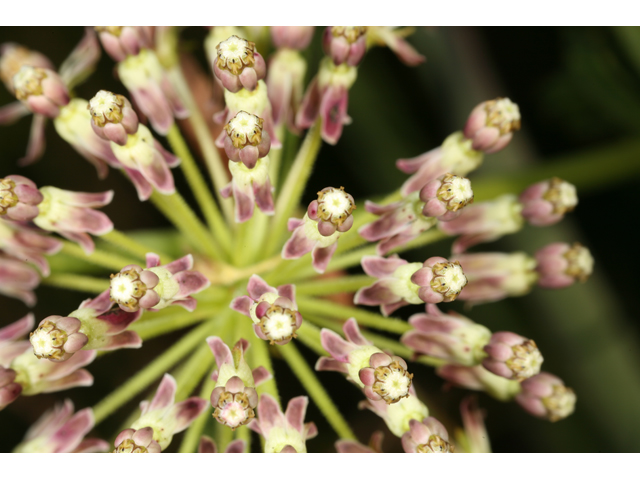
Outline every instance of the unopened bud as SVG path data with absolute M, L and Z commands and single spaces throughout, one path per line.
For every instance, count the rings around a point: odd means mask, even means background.
M 138 129 L 138 118 L 129 101 L 122 95 L 118 95 L 108 91 L 100 90 L 90 101 L 88 107 L 90 111 L 92 122 L 92 126 L 95 133 L 102 138 L 116 143 L 123 146 L 127 143 L 127 135 L 136 133 Z
M 263 58 L 255 49 L 255 43 L 246 40 L 235 35 L 232 35 L 226 40 L 218 44 L 216 48 L 217 52 L 217 57 L 214 63 L 214 73 L 220 80 L 226 89 L 234 93 L 239 91 L 244 88 L 250 91 L 255 89 L 258 81 L 264 79 L 266 75 L 266 65 Z
M 367 27 L 359 26 L 333 26 L 326 29 L 323 38 L 323 46 L 326 54 L 330 56 L 335 65 L 339 65 L 345 63 L 350 66 L 357 66 L 361 61 L 366 51 L 366 37 Z
M 68 104 L 70 99 L 67 89 L 64 83 L 57 73 L 52 70 L 24 65 L 13 78 L 13 84 L 16 97 L 34 113 L 43 115 L 50 118 L 54 118 L 58 116 L 60 112 L 60 108 Z
M 510 141 L 514 131 L 520 130 L 520 114 L 518 105 L 512 102 L 507 98 L 497 98 L 497 99 L 484 102 L 475 107 L 471 113 L 464 130 L 464 135 L 473 141 L 472 148 L 487 153 L 493 153 L 498 151 L 505 147 Z
M 77 318 L 71 317 L 63 317 L 54 315 L 46 318 L 40 322 L 39 326 L 35 331 L 30 333 L 30 341 L 32 345 L 35 356 L 40 359 L 44 358 L 53 361 L 65 361 L 87 344 L 89 338 L 84 334 L 79 331 L 82 326 L 81 322 Z
M 227 134 L 224 140 L 225 151 L 230 160 L 236 162 L 241 161 L 246 167 L 250 169 L 254 168 L 259 158 L 263 158 L 269 153 L 271 142 L 269 135 L 264 129 L 264 120 L 256 115 L 251 114 L 244 111 L 240 111 L 223 127 Z
M 522 391 L 516 398 L 521 407 L 534 416 L 546 419 L 553 422 L 563 419 L 573 413 L 575 406 L 576 396 L 573 390 L 565 386 L 561 379 L 549 373 L 543 372 L 526 380 L 521 383 Z
M 470 181 L 466 178 L 447 173 L 439 179 L 433 180 L 423 187 L 420 192 L 420 198 L 425 204 L 423 208 L 422 215 L 429 217 L 435 217 L 442 221 L 448 221 L 452 220 L 460 215 L 462 209 L 469 204 L 473 203 L 474 196 Z
M 530 340 L 511 332 L 495 332 L 491 338 L 490 342 L 484 347 L 484 351 L 489 355 L 482 363 L 485 368 L 495 374 L 509 379 L 521 381 L 538 374 L 543 360 L 542 356 L 534 341 Z

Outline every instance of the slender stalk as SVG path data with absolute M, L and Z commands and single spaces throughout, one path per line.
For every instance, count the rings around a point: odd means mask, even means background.
M 169 75 L 172 82 L 190 113 L 189 120 L 192 126 L 206 164 L 215 189 L 216 196 L 226 218 L 229 223 L 234 221 L 233 206 L 230 200 L 222 198 L 220 191 L 228 184 L 229 175 L 215 145 L 209 128 L 202 114 L 191 93 L 191 91 L 179 66 L 169 71 Z
M 249 362 L 252 367 L 262 366 L 266 369 L 273 375 L 272 379 L 267 381 L 256 387 L 259 395 L 266 393 L 272 396 L 281 405 L 280 399 L 270 355 L 268 347 L 268 343 L 256 338 L 252 331 L 250 336 L 244 338 L 253 338 L 251 349 L 248 352 Z M 250 321 L 243 317 L 242 321 L 244 322 L 246 334 L 252 329 Z
M 74 243 L 62 239 L 63 248 L 59 252 L 75 258 L 81 259 L 85 261 L 108 269 L 114 271 L 118 271 L 123 267 L 127 265 L 137 263 L 136 260 L 96 249 L 88 256 L 81 247 Z
M 388 318 L 363 309 L 341 305 L 327 300 L 315 299 L 303 296 L 297 296 L 296 300 L 300 311 L 304 318 L 307 311 L 311 314 L 324 315 L 334 318 L 345 320 L 351 317 L 355 317 L 359 324 L 365 326 L 392 333 L 401 334 L 411 330 L 411 326 L 406 322 L 398 319 Z
M 299 204 L 301 196 L 305 187 L 320 148 L 322 143 L 320 135 L 320 123 L 316 122 L 309 130 L 283 185 L 282 189 L 275 206 L 275 215 L 270 229 L 271 233 L 267 242 L 265 250 L 269 254 L 273 254 L 279 246 L 280 236 L 286 229 L 286 225 L 289 218 Z
M 49 276 L 42 279 L 41 283 L 45 285 L 95 294 L 98 294 L 103 292 L 109 288 L 109 279 L 97 278 L 82 275 L 63 273 L 53 273 Z
M 215 259 L 221 258 L 219 249 L 215 241 L 205 227 L 178 192 L 166 196 L 154 191 L 151 197 L 153 203 L 176 227 L 197 249 Z
M 183 337 L 170 348 L 133 376 L 120 387 L 106 397 L 93 408 L 95 424 L 99 424 L 120 407 L 137 395 L 159 377 L 165 373 L 174 365 L 188 354 L 217 326 L 219 322 L 211 321 L 197 327 Z
M 320 338 L 320 329 L 316 326 L 309 322 L 305 321 L 297 331 L 298 339 L 310 349 L 322 356 L 329 354 L 322 346 Z
M 184 328 L 212 317 L 221 311 L 224 307 L 217 305 L 200 305 L 196 311 L 190 312 L 182 310 L 167 314 L 157 316 L 148 320 L 144 318 L 131 326 L 130 330 L 137 332 L 144 341 L 148 340 L 164 334 Z
M 208 224 L 211 233 L 225 250 L 228 254 L 231 246 L 231 235 L 219 209 L 191 154 L 187 145 L 178 127 L 175 123 L 170 129 L 168 133 L 167 138 L 175 154 L 182 160 L 181 166 Z
M 186 431 L 179 449 L 179 453 L 192 453 L 196 451 L 203 430 L 212 413 L 211 410 L 211 406 L 209 406 L 206 411 L 193 421 Z M 209 377 L 207 377 L 204 382 L 199 394 L 200 398 L 209 399 L 211 392 L 215 387 L 215 382 Z
M 271 184 L 274 188 L 276 187 L 279 179 L 279 174 L 281 166 L 281 162 L 285 147 L 285 142 L 286 130 L 283 122 L 282 124 L 276 127 L 276 136 L 281 140 L 282 146 L 280 149 L 275 150 L 271 149 L 269 157 L 270 159 L 269 172 L 269 176 Z
M 366 275 L 352 275 L 336 278 L 313 280 L 296 284 L 296 293 L 300 295 L 305 295 L 322 296 L 339 293 L 356 291 L 361 288 L 371 285 L 376 279 Z
M 122 250 L 134 255 L 141 260 L 146 260 L 146 254 L 150 252 L 158 253 L 163 264 L 169 263 L 172 259 L 168 256 L 140 243 L 124 233 L 118 230 L 112 230 L 112 231 L 100 237 L 102 239 L 118 247 Z
M 244 425 L 237 428 L 235 432 L 235 439 L 240 440 L 244 440 L 245 444 L 245 452 L 251 452 L 251 437 L 252 431 L 248 426 Z
M 292 342 L 280 347 L 279 350 L 300 382 L 307 391 L 336 433 L 341 438 L 356 440 L 356 437 L 322 385 L 314 372 Z
M 179 371 L 174 375 L 178 386 L 176 394 L 175 401 L 178 402 L 186 399 L 206 375 L 212 371 L 215 361 L 207 343 L 203 342 L 184 364 L 180 367 Z

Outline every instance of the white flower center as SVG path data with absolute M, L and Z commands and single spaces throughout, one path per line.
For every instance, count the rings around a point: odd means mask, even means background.
M 567 251 L 564 255 L 569 264 L 565 272 L 566 274 L 574 277 L 581 281 L 585 281 L 591 274 L 593 270 L 594 260 L 589 250 L 578 243 L 575 243 L 570 250 Z
M 218 405 L 214 412 L 213 416 L 224 424 L 234 429 L 249 422 L 255 415 L 254 411 L 250 407 L 248 398 L 246 393 L 239 393 L 233 394 L 226 392 L 221 395 Z
M 261 319 L 260 326 L 261 330 L 272 342 L 284 340 L 295 336 L 296 326 L 296 318 L 295 314 L 292 310 L 273 305 Z
M 533 340 L 526 340 L 523 344 L 512 347 L 514 356 L 505 363 L 513 372 L 515 376 L 515 379 L 522 380 L 529 378 L 539 373 L 543 358 L 538 348 Z
M 231 35 L 227 40 L 220 42 L 217 46 L 217 53 L 218 57 L 217 64 L 218 68 L 229 70 L 233 75 L 239 75 L 245 66 L 254 66 L 254 60 L 255 44 L 235 35 Z
M 459 263 L 457 262 L 437 263 L 433 268 L 434 278 L 432 279 L 430 284 L 433 290 L 444 295 L 446 301 L 451 301 L 455 299 L 467 283 L 467 279 Z
M 352 212 L 355 208 L 355 204 L 353 198 L 348 193 L 344 191 L 344 187 L 337 189 L 332 186 L 318 192 L 318 217 L 325 221 L 329 221 L 338 226 L 342 224 Z
M 242 148 L 248 143 L 256 147 L 262 140 L 263 120 L 257 116 L 241 110 L 233 119 L 232 118 L 224 128 L 236 148 Z
M 555 385 L 553 388 L 553 393 L 548 397 L 543 398 L 542 401 L 548 412 L 549 418 L 552 422 L 565 418 L 574 412 L 576 396 L 572 389 L 568 388 L 563 385 Z
M 553 211 L 557 214 L 563 214 L 573 210 L 578 203 L 577 192 L 575 186 L 556 177 L 554 177 L 549 182 L 549 188 L 542 197 L 553 204 Z
M 45 69 L 24 65 L 13 78 L 13 85 L 16 93 L 16 97 L 21 100 L 25 100 L 29 95 L 42 95 L 43 91 L 41 83 L 47 76 Z
M 373 386 L 373 390 L 378 394 L 389 404 L 395 403 L 409 395 L 409 389 L 413 375 L 405 371 L 403 367 L 396 361 L 387 366 L 382 366 L 375 369 L 375 376 L 376 380 Z
M 507 98 L 499 98 L 494 101 L 487 102 L 486 108 L 487 114 L 487 118 L 486 125 L 498 128 L 503 135 L 513 130 L 519 130 L 521 118 L 518 105 L 514 103 Z
M 99 126 L 103 126 L 108 121 L 115 123 L 122 121 L 122 108 L 124 104 L 123 96 L 107 91 L 101 90 L 89 101 L 89 107 L 91 114 L 94 118 L 94 122 Z
M 470 181 L 466 178 L 450 174 L 446 174 L 442 185 L 437 193 L 437 197 L 442 201 L 447 203 L 446 208 L 451 211 L 456 211 L 473 202 L 474 196 Z
M 138 305 L 138 301 L 146 292 L 146 285 L 140 279 L 138 273 L 134 270 L 127 270 L 111 276 L 110 287 L 110 296 L 112 301 L 121 305 L 132 308 Z
M 46 323 L 41 327 L 37 328 L 30 336 L 30 341 L 33 347 L 35 356 L 39 358 L 55 358 L 59 356 L 63 353 L 61 349 L 66 341 L 67 337 L 66 333 L 56 328 L 51 324 Z

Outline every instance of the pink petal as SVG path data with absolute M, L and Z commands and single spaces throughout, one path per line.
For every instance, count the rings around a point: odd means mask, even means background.
M 217 447 L 214 441 L 210 437 L 203 435 L 200 440 L 198 448 L 198 453 L 217 453 Z
M 237 297 L 230 303 L 230 308 L 246 316 L 250 316 L 250 309 L 254 302 L 250 297 L 246 296 L 240 296 L 242 297 Z
M 367 367 L 369 368 L 362 368 L 358 374 L 361 382 L 366 386 L 372 386 L 375 382 L 375 374 L 373 368 Z M 377 396 L 372 400 L 377 400 L 381 397 Z
M 356 347 L 343 339 L 343 338 L 333 331 L 323 328 L 320 335 L 323 348 L 336 360 L 347 363 L 348 361 L 348 356 Z
M 93 438 L 85 439 L 80 442 L 80 444 L 70 453 L 101 453 L 105 452 L 110 449 L 109 443 L 101 439 Z
M 177 384 L 174 378 L 170 374 L 165 374 L 147 410 L 150 411 L 166 408 L 174 403 L 175 394 L 177 389 Z
M 88 371 L 82 369 L 76 371 L 65 377 L 54 380 L 43 381 L 43 393 L 49 393 L 69 389 L 74 387 L 87 386 L 87 387 L 93 385 L 94 380 L 92 376 Z M 67 364 L 81 353 L 86 351 L 80 351 L 68 360 L 61 364 Z M 55 365 L 61 365 L 59 362 Z M 91 352 L 95 354 L 95 350 Z
M 233 364 L 233 359 L 231 351 L 227 345 L 223 341 L 220 337 L 212 336 L 205 339 L 215 357 L 218 370 L 224 364 Z
M 258 415 L 258 419 L 262 433 L 266 437 L 268 437 L 270 429 L 275 426 L 285 427 L 284 422 L 284 416 L 274 398 L 267 394 L 262 394 L 257 408 Z
M 298 128 L 305 129 L 309 128 L 314 123 L 320 112 L 320 104 L 321 100 L 320 91 L 318 85 L 317 75 L 312 80 L 306 91 L 296 117 L 295 123 Z
M 153 187 L 143 175 L 138 171 L 124 166 L 124 170 L 125 170 L 137 191 L 139 200 L 144 201 L 148 200 L 151 195 L 153 191 Z
M 315 271 L 319 273 L 324 273 L 330 261 L 338 246 L 337 242 L 327 247 L 323 247 L 315 246 L 312 251 L 312 265 Z
M 268 177 L 267 179 L 263 184 L 253 183 L 253 191 L 255 199 L 256 204 L 261 211 L 266 215 L 274 215 L 274 202 L 272 192 L 272 187 Z
M 302 433 L 304 425 L 304 419 L 308 403 L 308 397 L 304 396 L 298 396 L 289 401 L 285 414 L 286 419 L 291 426 Z
M 174 433 L 178 433 L 184 430 L 201 414 L 207 409 L 209 402 L 204 399 L 196 397 L 192 397 L 175 405 L 170 414 L 175 417 L 176 425 L 174 429 Z
M 0 125 L 9 125 L 14 123 L 21 118 L 31 113 L 28 108 L 18 101 L 6 105 L 0 108 Z
M 315 371 L 336 371 L 341 373 L 348 374 L 348 369 L 345 363 L 339 361 L 329 357 L 320 357 L 317 361 L 315 367 Z
M 201 273 L 196 271 L 184 271 L 172 276 L 178 282 L 180 289 L 178 295 L 180 297 L 186 296 L 197 293 L 209 287 L 211 282 Z
M 252 373 L 255 385 L 257 386 L 273 378 L 272 374 L 263 366 L 259 366 L 252 371 Z
M 321 135 L 324 140 L 331 145 L 335 145 L 339 139 L 342 133 L 343 126 L 346 122 L 347 115 L 348 95 L 348 90 L 343 87 L 335 87 L 331 85 L 327 89 L 323 94 L 320 106 L 320 114 L 322 118 L 322 124 Z
M 30 313 L 15 322 L 4 327 L 0 329 L 0 341 L 12 340 L 16 340 L 23 336 L 32 331 L 35 323 L 34 314 Z
M 372 344 L 372 342 L 368 341 L 361 333 L 356 319 L 352 317 L 345 322 L 343 326 L 343 330 L 347 339 L 351 342 L 357 345 L 363 346 Z
M 278 293 L 277 289 L 268 285 L 262 278 L 255 274 L 250 277 L 247 287 L 247 290 L 251 298 L 257 301 L 261 296 L 267 293 Z
M 88 407 L 79 411 L 56 432 L 51 438 L 49 447 L 55 453 L 62 453 L 69 452 L 76 448 L 84 436 L 93 428 L 94 422 L 92 410 Z
M 383 279 L 375 282 L 372 286 L 364 287 L 357 291 L 354 297 L 354 303 L 360 305 L 368 305 L 372 306 L 389 304 L 397 302 L 402 300 L 402 298 L 393 292 L 391 287 L 397 281 L 394 279 Z
M 45 146 L 45 128 L 47 119 L 45 116 L 38 114 L 34 114 L 31 126 L 29 140 L 26 155 L 22 158 L 18 160 L 18 166 L 26 166 L 31 164 L 40 158 L 44 152 Z
M 253 215 L 255 199 L 252 186 L 243 187 L 239 186 L 236 182 L 232 182 L 232 186 L 235 203 L 235 219 L 237 223 L 243 223 L 251 218 Z
M 153 160 L 149 165 L 141 164 L 139 165 L 139 169 L 143 176 L 161 193 L 167 195 L 175 192 L 174 179 L 168 167 L 161 154 L 155 150 Z
M 365 256 L 362 258 L 361 265 L 367 275 L 379 278 L 389 277 L 401 266 L 405 265 L 409 262 L 400 258 L 396 255 L 388 258 L 384 258 L 379 256 Z
M 142 340 L 136 332 L 130 331 L 124 331 L 124 332 L 108 337 L 106 343 L 100 347 L 100 350 L 106 351 L 119 349 L 124 348 L 140 348 L 142 345 Z
M 395 310 L 404 306 L 409 305 L 409 303 L 403 300 L 400 301 L 384 305 L 383 305 L 379 308 L 384 316 L 388 316 L 392 314 Z
M 246 444 L 244 440 L 239 439 L 229 443 L 224 453 L 244 453 L 246 448 Z
M 283 247 L 281 255 L 283 259 L 295 259 L 299 258 L 313 250 L 316 244 L 316 241 L 308 238 L 304 233 L 304 227 L 297 227 L 290 238 Z
M 146 259 L 146 268 L 151 268 L 156 267 L 160 265 L 160 256 L 154 253 L 147 253 L 145 257 Z M 176 273 L 170 270 L 169 269 L 170 273 Z M 164 267 L 167 268 L 167 266 Z M 174 263 L 176 262 L 171 262 Z

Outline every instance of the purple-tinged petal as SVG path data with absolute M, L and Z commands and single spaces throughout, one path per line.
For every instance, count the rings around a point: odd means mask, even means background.
M 80 443 L 71 453 L 101 453 L 106 452 L 109 448 L 109 443 L 101 439 L 95 438 L 91 438 L 87 439 L 83 439 Z
M 74 372 L 62 378 L 55 380 L 48 381 L 43 381 L 43 393 L 49 393 L 69 389 L 75 387 L 87 386 L 92 386 L 94 381 L 93 376 L 87 371 L 83 369 Z M 76 357 L 80 353 L 86 352 L 85 350 L 77 353 L 68 360 L 61 363 L 56 363 L 56 365 L 60 365 L 68 363 L 72 359 Z M 91 352 L 95 354 L 95 350 Z
M 272 192 L 272 187 L 269 179 L 267 178 L 265 182 L 261 184 L 254 182 L 253 185 L 253 191 L 255 199 L 256 204 L 261 211 L 266 215 L 273 215 L 275 210 Z
M 236 182 L 232 182 L 233 195 L 235 202 L 235 219 L 237 223 L 242 223 L 249 220 L 253 216 L 255 200 L 253 189 L 251 185 L 244 187 L 239 186 Z
M 320 108 L 320 114 L 323 120 L 322 122 L 321 135 L 324 141 L 331 145 L 335 145 L 342 134 L 343 126 L 346 122 L 347 117 L 348 91 L 346 88 L 342 87 L 329 86 L 327 90 L 323 93 Z
M 293 284 L 280 285 L 282 286 L 277 287 L 277 291 L 280 296 L 289 299 L 293 304 L 293 308 L 297 310 L 295 299 L 295 285 Z
M 346 364 L 344 363 L 329 357 L 320 357 L 316 363 L 315 368 L 316 371 L 336 371 L 341 373 L 348 374 L 348 369 Z
M 198 448 L 198 453 L 217 453 L 217 447 L 213 439 L 207 436 L 201 436 Z
M 31 113 L 29 109 L 20 102 L 14 102 L 1 107 L 0 108 L 0 125 L 9 125 L 14 123 L 21 118 Z
M 4 327 L 0 329 L 0 341 L 5 340 L 16 340 L 23 336 L 32 331 L 35 323 L 35 319 L 34 314 L 30 313 L 15 322 Z
M 160 266 L 160 256 L 154 253 L 147 253 L 145 257 L 146 259 L 146 268 L 151 268 L 155 267 Z M 170 273 L 176 273 L 174 272 L 170 271 Z
M 159 294 L 153 290 L 147 290 L 145 294 L 139 300 L 139 307 L 146 309 L 150 309 L 154 307 L 159 304 L 161 299 Z
M 151 195 L 153 191 L 153 187 L 143 175 L 137 170 L 125 167 L 124 168 L 137 191 L 139 200 L 142 201 L 146 201 Z
M 296 117 L 295 122 L 297 127 L 303 129 L 307 129 L 314 123 L 320 112 L 321 96 L 317 76 L 312 79 L 312 80 L 306 91 Z
M 244 453 L 246 448 L 246 444 L 244 440 L 238 439 L 228 444 L 227 448 L 226 448 L 224 453 Z
M 400 258 L 396 255 L 388 258 L 384 258 L 379 256 L 365 256 L 362 258 L 361 265 L 366 274 L 373 277 L 382 278 L 391 276 L 399 267 L 408 263 L 406 260 Z
M 164 266 L 170 273 L 175 274 L 179 272 L 192 269 L 194 264 L 193 258 L 191 254 L 189 254 L 174 261 Z
M 288 231 L 292 232 L 293 231 L 304 224 L 304 219 L 291 218 L 288 220 L 287 227 Z
M 252 370 L 252 374 L 254 381 L 255 385 L 257 386 L 273 378 L 272 374 L 263 366 L 260 366 Z
M 76 448 L 84 436 L 93 428 L 94 422 L 92 410 L 89 407 L 81 410 L 71 417 L 51 438 L 49 448 L 55 453 L 63 453 L 68 452 Z
M 268 285 L 262 278 L 255 274 L 250 277 L 247 287 L 247 290 L 251 298 L 257 301 L 261 296 L 267 293 L 278 293 L 277 289 Z
M 209 287 L 211 282 L 201 273 L 196 271 L 183 271 L 173 276 L 173 279 L 178 282 L 180 290 L 179 289 L 178 297 L 186 296 L 197 293 Z
M 166 408 L 174 403 L 175 394 L 177 389 L 177 384 L 174 378 L 170 374 L 165 374 L 147 410 L 150 411 Z
M 368 287 L 364 287 L 357 291 L 354 297 L 354 303 L 360 305 L 367 305 L 374 306 L 391 304 L 402 300 L 402 298 L 393 292 L 392 287 L 395 283 L 396 279 L 383 279 L 377 281 L 372 285 Z
M 100 346 L 100 350 L 105 351 L 114 350 L 124 348 L 140 348 L 142 345 L 142 340 L 139 335 L 135 332 L 131 331 L 124 331 L 124 332 L 114 335 L 107 337 L 106 341 L 107 342 Z
M 360 370 L 358 374 L 361 382 L 366 386 L 371 387 L 376 381 L 374 368 L 368 367 Z M 375 393 L 373 400 L 378 400 L 381 398 Z
M 293 446 L 289 445 L 285 445 L 278 453 L 298 453 Z
M 315 271 L 319 273 L 324 273 L 331 259 L 337 248 L 338 245 L 337 242 L 327 247 L 320 247 L 317 245 L 313 248 L 312 253 L 312 265 Z
M 152 289 L 156 287 L 159 283 L 160 279 L 157 274 L 149 270 L 144 270 L 139 273 L 139 277 L 142 282 L 146 285 L 147 289 Z
M 208 400 L 196 397 L 192 397 L 175 405 L 171 411 L 171 415 L 175 416 L 176 422 L 174 433 L 179 433 L 185 429 L 201 414 L 205 411 L 209 404 Z
M 259 424 L 260 424 L 260 429 L 263 436 L 268 437 L 270 429 L 275 426 L 280 426 L 284 427 L 284 416 L 278 404 L 273 397 L 268 394 L 262 394 L 257 408 Z
M 392 314 L 395 310 L 404 306 L 409 305 L 409 303 L 403 300 L 400 301 L 383 305 L 380 306 L 381 311 L 384 316 L 388 316 Z
M 169 169 L 162 156 L 159 152 L 155 151 L 152 162 L 149 164 L 139 164 L 139 169 L 143 176 L 161 193 L 166 195 L 174 193 L 175 191 L 174 179 Z
M 308 404 L 308 397 L 304 396 L 299 396 L 290 400 L 287 406 L 285 413 L 286 419 L 291 426 L 302 433 L 304 426 L 304 419 Z
M 320 334 L 322 347 L 334 358 L 339 361 L 348 362 L 348 356 L 356 347 L 343 339 L 340 335 L 323 327 Z
M 220 337 L 212 336 L 205 339 L 215 357 L 218 370 L 224 363 L 233 364 L 233 359 L 231 351 L 228 346 L 224 343 Z
M 98 316 L 97 318 L 108 324 L 107 333 L 113 335 L 125 331 L 130 324 L 139 319 L 142 314 L 142 309 L 135 312 L 126 312 L 120 309 L 114 309 Z
M 29 140 L 26 155 L 18 160 L 18 166 L 26 166 L 31 164 L 40 158 L 44 152 L 45 146 L 45 128 L 47 119 L 45 116 L 38 114 L 34 114 L 31 126 Z
M 304 228 L 301 226 L 294 230 L 292 235 L 283 247 L 281 255 L 283 259 L 295 259 L 299 258 L 313 250 L 316 244 L 316 241 L 309 238 L 304 234 Z
M 254 302 L 250 297 L 246 296 L 242 296 L 234 299 L 230 304 L 230 308 L 246 316 L 250 316 L 250 309 Z
M 361 346 L 372 345 L 372 342 L 368 341 L 361 333 L 356 319 L 352 317 L 347 320 L 343 325 L 343 330 L 348 341 Z

